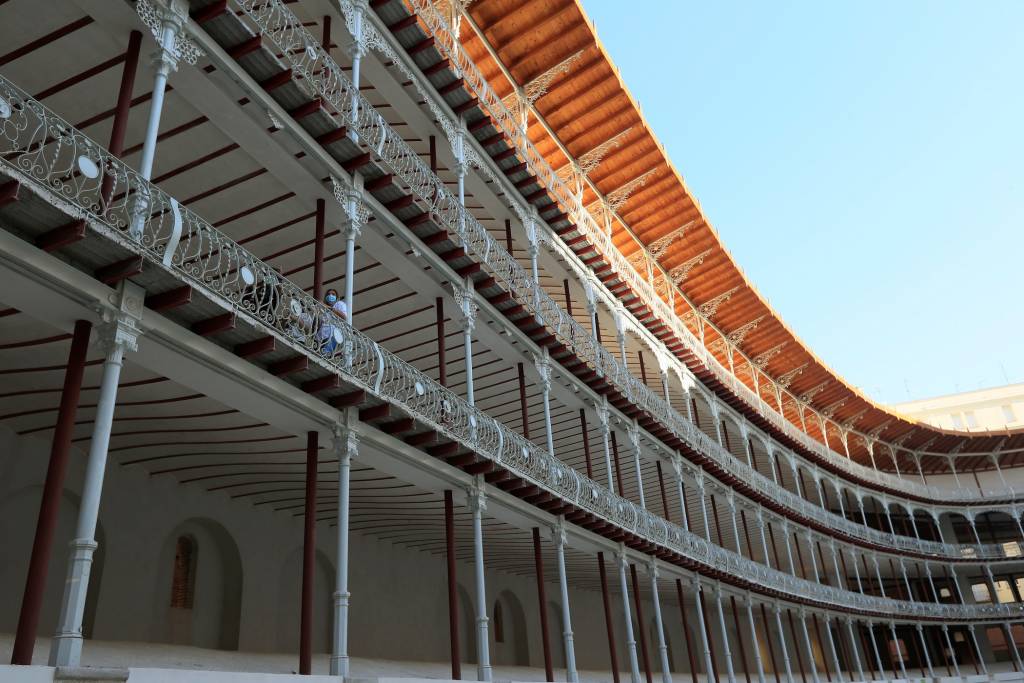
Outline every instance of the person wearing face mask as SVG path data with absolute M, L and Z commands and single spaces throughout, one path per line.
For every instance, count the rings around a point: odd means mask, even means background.
M 333 355 L 338 343 L 335 337 L 335 327 L 328 318 L 321 326 L 319 332 L 319 336 L 322 343 L 322 347 L 324 355 Z M 348 311 L 344 301 L 339 298 L 337 290 L 331 288 L 326 291 L 324 298 L 324 303 L 330 308 L 332 312 L 348 321 Z

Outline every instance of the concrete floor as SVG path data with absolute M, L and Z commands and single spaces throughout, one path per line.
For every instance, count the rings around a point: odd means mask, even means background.
M 223 672 L 247 672 L 259 674 L 296 674 L 298 665 L 297 656 L 292 654 L 226 651 L 159 643 L 104 641 L 88 640 L 83 650 L 82 666 L 97 667 L 136 668 Z M 350 679 L 387 679 L 396 678 L 450 680 L 451 672 L 447 662 L 422 662 L 369 659 L 352 657 Z M 542 668 L 497 666 L 493 670 L 493 680 L 498 681 L 542 682 L 546 679 Z M 580 671 L 580 682 L 585 683 L 612 683 L 612 674 L 607 671 Z M 33 664 L 46 665 L 50 643 L 48 637 L 37 640 Z M 0 634 L 0 663 L 9 662 L 13 643 L 13 634 Z M 315 654 L 313 660 L 313 674 L 327 674 L 329 661 L 327 654 Z M 463 665 L 463 678 L 476 681 L 476 666 L 468 663 Z M 992 674 L 1012 671 L 1012 665 L 997 664 L 990 667 Z M 673 679 L 680 683 L 691 683 L 689 673 L 676 673 Z M 556 670 L 555 680 L 565 681 L 565 670 Z M 629 672 L 620 673 L 622 683 L 630 682 Z M 914 675 L 913 670 L 909 679 L 915 683 L 926 680 Z M 700 674 L 697 681 L 707 683 L 706 678 Z M 5 679 L 4 671 L 0 668 L 0 681 Z M 774 683 L 774 676 L 768 675 L 767 681 Z M 659 682 L 661 677 L 656 672 L 654 679 Z M 969 680 L 986 680 L 972 676 Z M 739 673 L 738 680 L 746 680 Z

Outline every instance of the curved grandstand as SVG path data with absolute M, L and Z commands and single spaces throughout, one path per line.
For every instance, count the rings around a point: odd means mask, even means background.
M 137 644 L 191 646 L 173 657 L 191 668 L 290 670 L 269 658 L 218 659 L 224 651 L 296 654 L 299 672 L 348 676 L 535 679 L 760 680 L 1024 679 L 1017 645 L 1024 640 L 1024 482 L 1015 466 L 1024 449 L 1022 433 L 953 433 L 907 419 L 855 391 L 806 348 L 742 275 L 650 129 L 575 0 L 502 0 L 146 0 L 51 5 L 11 0 L 0 5 L 0 258 L 7 289 L 0 296 L 0 418 L 3 430 L 0 536 L 14 561 L 3 567 L 0 631 L 11 633 L 12 681 L 47 675 L 41 636 L 52 635 L 50 665 L 120 667 L 130 679 L 188 677 Z

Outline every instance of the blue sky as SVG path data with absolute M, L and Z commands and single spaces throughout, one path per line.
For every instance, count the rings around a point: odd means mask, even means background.
M 740 266 L 803 340 L 837 371 L 879 401 L 894 402 L 1024 380 L 1024 33 L 1024 2 L 921 2 L 684 2 L 672 0 L 583 0 L 583 6 L 654 130 Z

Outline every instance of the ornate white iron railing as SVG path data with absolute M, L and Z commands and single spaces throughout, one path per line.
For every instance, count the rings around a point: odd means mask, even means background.
M 465 50 L 443 15 L 431 0 L 407 0 L 435 41 L 435 47 L 446 57 L 496 125 L 512 142 L 542 186 L 552 193 L 563 206 L 571 207 L 572 217 L 578 228 L 612 266 L 612 270 L 636 292 L 644 302 L 718 379 L 787 436 L 851 476 L 908 494 L 938 501 L 975 502 L 983 498 L 1014 498 L 1017 494 L 1012 487 L 979 490 L 948 489 L 921 484 L 858 464 L 836 452 L 799 429 L 725 368 L 686 326 L 658 294 L 654 287 L 614 245 L 609 235 L 578 200 L 577 195 L 550 166 L 526 135 L 520 124 L 520 116 L 509 110 Z M 868 441 L 879 441 L 854 430 L 845 430 Z M 339 0 L 343 10 L 351 10 L 351 0 Z M 694 306 L 693 314 L 703 317 Z M 817 413 L 807 405 L 807 410 Z M 742 355 L 738 348 L 734 352 Z
M 352 327 L 311 296 L 142 177 L 96 143 L 0 75 L 0 170 L 68 215 L 85 221 L 92 230 L 228 306 L 253 325 L 265 328 L 282 343 L 309 357 L 313 362 L 414 416 L 418 421 L 575 506 L 611 522 L 626 531 L 750 583 L 760 591 L 798 601 L 809 600 L 827 608 L 948 621 L 1024 618 L 1024 605 L 955 605 L 909 602 L 854 593 L 787 575 L 710 543 L 616 495 L 559 461 L 551 454 L 496 421 Z M 303 75 L 336 85 L 338 94 L 353 94 L 343 74 L 336 68 L 311 58 Z M 382 134 L 372 109 L 356 112 L 343 107 L 364 142 Z M 284 45 L 290 49 L 303 47 L 299 41 Z
M 789 509 L 822 525 L 866 542 L 902 550 L 951 559 L 976 558 L 997 559 L 1011 557 L 1002 545 L 964 546 L 932 542 L 879 531 L 841 517 L 785 489 L 733 455 L 680 414 L 667 401 L 630 373 L 627 366 L 598 342 L 593 335 L 564 311 L 469 211 L 465 209 L 416 152 L 361 95 L 351 92 L 350 83 L 339 66 L 320 48 L 318 42 L 279 0 L 244 0 L 237 3 L 254 30 L 273 43 L 285 67 L 303 78 L 296 81 L 310 98 L 318 98 L 339 113 L 366 146 L 428 207 L 433 219 L 493 273 L 526 309 L 542 322 L 580 358 L 603 372 L 606 380 L 615 385 L 636 405 L 649 413 L 695 450 L 712 457 L 723 469 L 739 477 L 757 491 Z M 383 37 L 372 33 L 366 38 L 371 46 L 387 50 Z M 389 52 L 392 62 L 398 64 L 397 56 Z

